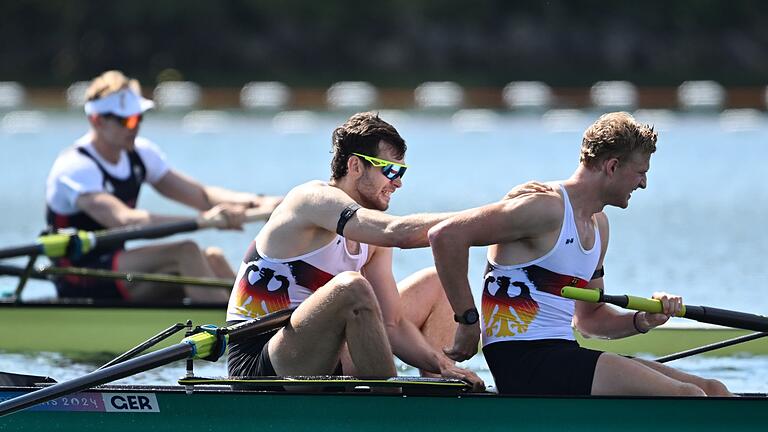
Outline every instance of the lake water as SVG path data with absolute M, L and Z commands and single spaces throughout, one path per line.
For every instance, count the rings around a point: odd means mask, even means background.
M 647 190 L 634 192 L 628 210 L 607 208 L 611 226 L 611 242 L 605 264 L 607 292 L 648 296 L 660 290 L 681 294 L 690 303 L 767 314 L 768 302 L 764 285 L 768 272 L 763 260 L 768 254 L 768 234 L 762 228 L 768 208 L 764 166 L 768 159 L 768 116 L 761 112 L 731 112 L 723 115 L 646 111 L 635 113 L 639 120 L 655 124 L 659 133 L 658 151 L 652 159 Z M 394 194 L 389 211 L 394 214 L 458 210 L 495 201 L 513 186 L 530 179 L 547 180 L 567 178 L 577 165 L 581 133 L 600 113 L 564 110 L 524 115 L 478 110 L 452 114 L 382 111 L 382 117 L 395 125 L 408 143 L 407 163 L 411 166 L 402 188 Z M 255 192 L 281 195 L 295 185 L 313 179 L 328 179 L 331 131 L 347 117 L 340 113 L 298 112 L 262 115 L 234 112 L 149 113 L 142 126 L 142 135 L 156 142 L 166 153 L 173 167 L 208 184 Z M 32 242 L 43 226 L 45 178 L 56 154 L 85 132 L 88 123 L 80 113 L 47 111 L 6 114 L 0 122 L 0 146 L 3 155 L 0 194 L 0 248 Z M 737 384 L 739 391 L 765 391 L 768 378 L 754 375 L 754 369 L 768 370 L 768 361 L 759 358 L 720 360 L 707 358 L 676 363 L 691 371 L 717 371 L 719 377 Z M 203 245 L 221 246 L 234 267 L 261 225 L 252 224 L 243 232 L 206 231 L 173 238 L 193 238 Z M 432 263 L 429 249 L 395 251 L 394 274 L 399 279 Z M 189 210 L 165 200 L 146 187 L 139 205 L 159 213 L 194 215 Z M 35 359 L 34 368 L 45 369 L 38 361 L 52 366 L 51 374 L 60 378 L 80 367 L 53 356 Z M 470 278 L 477 298 L 485 250 L 475 247 L 470 256 Z M 23 293 L 26 299 L 55 295 L 51 285 L 33 281 Z M 0 277 L 0 296 L 15 288 L 15 278 Z M 0 367 L 31 361 L 0 354 Z M 482 361 L 471 366 L 484 374 Z M 746 371 L 742 377 L 731 378 L 739 370 Z M 756 378 L 760 388 L 750 387 Z

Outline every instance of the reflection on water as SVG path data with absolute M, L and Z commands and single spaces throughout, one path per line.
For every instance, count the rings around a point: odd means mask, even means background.
M 768 393 L 768 356 L 700 357 L 694 357 L 673 361 L 670 365 L 689 373 L 720 380 L 733 391 L 743 393 Z M 0 371 L 51 377 L 60 382 L 80 377 L 98 368 L 102 363 L 72 361 L 58 353 L 42 353 L 35 355 L 16 354 L 0 352 Z M 185 375 L 185 361 L 169 365 L 122 379 L 115 382 L 122 384 L 150 385 L 175 385 L 177 380 Z M 215 363 L 196 361 L 194 367 L 196 376 L 220 377 L 226 375 L 226 367 L 223 361 Z M 493 379 L 482 356 L 478 355 L 461 365 L 475 371 L 488 385 L 492 385 Z M 414 368 L 397 360 L 399 375 L 418 375 L 418 371 Z

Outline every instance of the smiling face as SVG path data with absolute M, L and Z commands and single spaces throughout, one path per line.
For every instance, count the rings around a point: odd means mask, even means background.
M 613 159 L 606 162 L 606 168 L 610 174 L 610 181 L 606 196 L 606 204 L 616 206 L 622 208 L 627 208 L 631 197 L 631 193 L 638 188 L 645 189 L 647 185 L 647 173 L 650 167 L 650 154 L 632 153 L 631 156 L 623 160 Z
M 399 177 L 393 180 L 388 179 L 382 172 L 381 167 L 376 167 L 361 158 L 360 161 L 364 167 L 363 173 L 357 180 L 355 185 L 359 199 L 359 204 L 367 208 L 383 211 L 388 209 L 391 196 L 396 190 L 402 186 L 402 179 Z M 405 163 L 404 159 L 398 158 L 392 146 L 383 141 L 379 142 L 379 151 L 376 157 L 382 159 L 403 164 Z

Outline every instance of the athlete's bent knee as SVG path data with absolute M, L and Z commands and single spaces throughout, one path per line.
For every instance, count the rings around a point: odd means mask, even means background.
M 355 310 L 362 308 L 369 308 L 375 305 L 377 306 L 377 301 L 371 285 L 359 272 L 344 272 L 336 276 L 335 287 L 340 297 L 343 298 L 348 308 Z
M 207 247 L 204 252 L 206 257 L 210 259 L 212 258 L 216 259 L 220 258 L 223 259 L 224 257 L 224 253 L 222 249 L 218 247 Z
M 705 393 L 709 396 L 725 396 L 731 394 L 727 387 L 721 382 L 717 380 L 713 379 L 705 379 L 702 384 L 702 388 Z
M 687 383 L 680 382 L 676 389 L 676 394 L 679 396 L 707 396 L 704 390 L 696 385 Z
M 185 257 L 194 256 L 201 256 L 201 251 L 198 245 L 194 241 L 190 240 L 184 240 L 176 244 L 176 252 L 180 255 Z
M 442 291 L 442 285 L 439 278 L 436 268 L 434 267 L 429 267 L 423 270 L 424 274 L 424 278 L 426 282 L 429 286 L 438 290 Z

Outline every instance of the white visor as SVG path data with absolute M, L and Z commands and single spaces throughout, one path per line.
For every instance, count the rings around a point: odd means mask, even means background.
M 102 98 L 86 102 L 84 106 L 85 113 L 88 115 L 95 115 L 111 113 L 117 116 L 124 117 L 140 114 L 154 107 L 154 102 L 144 98 L 130 89 L 126 88 Z

